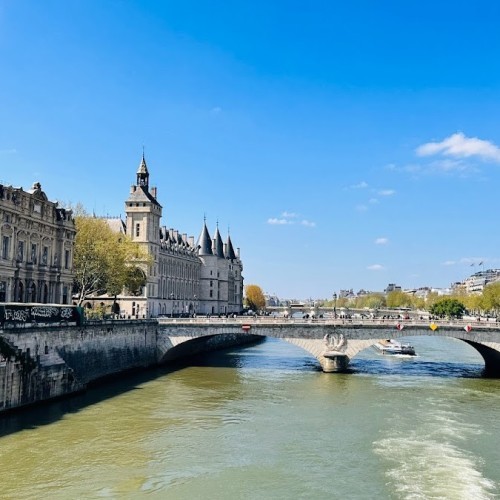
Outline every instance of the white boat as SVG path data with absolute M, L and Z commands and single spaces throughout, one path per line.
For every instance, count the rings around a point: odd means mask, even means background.
M 383 354 L 394 355 L 408 355 L 412 356 L 416 355 L 415 348 L 411 345 L 406 343 L 402 343 L 392 339 L 385 339 L 376 343 L 374 346 L 377 349 Z

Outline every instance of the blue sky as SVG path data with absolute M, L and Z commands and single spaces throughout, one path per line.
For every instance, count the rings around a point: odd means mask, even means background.
M 101 215 L 124 215 L 124 201 L 134 180 L 144 144 L 151 182 L 164 209 L 164 225 L 198 237 L 206 213 L 208 229 L 214 233 L 217 220 L 224 238 L 229 226 L 233 244 L 241 249 L 245 280 L 281 297 L 326 298 L 344 288 L 383 290 L 389 282 L 408 287 L 428 286 L 445 287 L 480 268 L 500 268 L 498 201 L 500 178 L 500 3 L 495 0 L 420 2 L 382 1 L 238 1 L 0 0 L 0 182 L 28 188 L 39 180 L 50 199 L 78 203 Z

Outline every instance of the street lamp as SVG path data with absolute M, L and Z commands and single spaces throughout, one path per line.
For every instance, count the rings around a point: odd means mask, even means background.
M 174 295 L 172 292 L 170 295 L 171 302 L 172 300 L 171 309 L 171 318 L 173 318 L 173 307 L 174 309 L 173 303 Z
M 332 297 L 334 302 L 334 319 L 338 318 L 337 317 L 336 311 L 337 299 L 337 294 L 335 293 L 334 292 Z
M 193 309 L 193 316 L 196 316 L 196 302 L 197 298 L 196 293 L 193 297 L 194 302 Z

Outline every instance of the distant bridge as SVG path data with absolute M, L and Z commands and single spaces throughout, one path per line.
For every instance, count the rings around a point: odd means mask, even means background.
M 457 320 L 451 321 L 394 320 L 370 319 L 357 320 L 333 319 L 293 319 L 265 317 L 239 317 L 232 318 L 158 318 L 159 337 L 162 339 L 164 356 L 170 356 L 169 351 L 174 348 L 179 348 L 182 344 L 206 337 L 231 334 L 250 334 L 281 339 L 302 348 L 317 359 L 324 372 L 342 372 L 347 370 L 350 360 L 360 352 L 381 340 L 389 338 L 396 339 L 409 336 L 435 336 L 456 338 L 465 342 L 477 350 L 485 361 L 485 374 L 491 376 L 500 376 L 500 323 L 481 321 L 469 322 Z

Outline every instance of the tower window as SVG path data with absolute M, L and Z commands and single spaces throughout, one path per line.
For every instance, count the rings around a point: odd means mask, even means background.
M 139 237 L 140 235 L 140 223 L 136 223 L 136 237 Z

